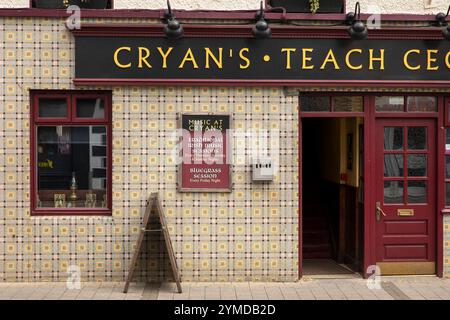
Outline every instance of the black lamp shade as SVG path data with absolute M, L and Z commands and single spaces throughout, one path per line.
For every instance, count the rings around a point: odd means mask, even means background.
M 258 20 L 252 30 L 253 37 L 261 39 L 263 38 L 267 38 L 271 36 L 272 32 L 267 22 L 264 19 Z
M 446 40 L 450 40 L 450 25 L 447 26 L 447 27 L 443 29 L 443 35 Z
M 367 38 L 368 34 L 368 30 L 366 26 L 362 21 L 358 20 L 356 20 L 348 30 L 348 32 L 351 38 L 355 40 L 362 40 Z
M 184 34 L 184 31 L 181 25 L 177 20 L 173 19 L 169 19 L 167 22 L 167 23 L 164 28 L 164 31 L 168 39 L 177 39 L 181 38 Z

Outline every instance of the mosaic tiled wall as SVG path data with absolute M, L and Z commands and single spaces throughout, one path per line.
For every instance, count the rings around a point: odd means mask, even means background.
M 0 281 L 21 281 L 66 280 L 69 265 L 79 265 L 84 280 L 124 280 L 140 225 L 146 198 L 150 192 L 160 191 L 170 227 L 174 247 L 184 281 L 297 280 L 298 246 L 297 102 L 295 97 L 286 97 L 280 88 L 238 88 L 124 87 L 102 88 L 113 91 L 113 162 L 113 217 L 29 217 L 29 89 L 74 89 L 72 82 L 74 62 L 72 36 L 65 28 L 63 20 L 30 18 L 0 18 Z M 274 183 L 269 185 L 251 184 L 248 156 L 252 141 L 235 138 L 234 171 L 234 191 L 230 194 L 178 194 L 175 187 L 176 171 L 171 152 L 174 142 L 172 133 L 176 126 L 176 115 L 181 112 L 227 112 L 233 114 L 234 127 L 241 131 L 271 129 L 280 133 L 280 170 Z M 147 243 L 148 255 L 142 257 L 139 276 L 146 278 L 165 277 L 168 270 L 167 259 L 158 259 L 159 242 L 149 238 Z M 445 230 L 445 273 L 450 277 L 450 217 L 446 217 Z M 244 150 L 243 156 L 236 150 Z
M 124 280 L 144 211 L 145 200 L 150 192 L 160 191 L 183 281 L 297 280 L 298 243 L 297 104 L 295 97 L 285 97 L 281 88 L 222 88 L 118 87 L 110 88 L 113 92 L 113 217 L 29 217 L 29 89 L 74 89 L 72 84 L 74 56 L 72 36 L 65 28 L 63 19 L 9 18 L 0 21 L 0 281 L 21 281 L 66 280 L 66 269 L 72 265 L 80 266 L 84 280 Z M 235 137 L 234 172 L 234 191 L 228 194 L 181 194 L 176 192 L 176 166 L 171 153 L 175 140 L 172 134 L 176 126 L 176 117 L 179 112 L 224 112 L 233 114 L 234 127 L 240 131 L 269 129 L 280 132 L 281 139 L 270 141 L 266 149 L 280 148 L 280 170 L 272 184 L 251 184 L 248 154 L 255 141 Z M 142 277 L 164 275 L 157 255 L 158 243 L 149 241 L 151 255 L 140 268 Z

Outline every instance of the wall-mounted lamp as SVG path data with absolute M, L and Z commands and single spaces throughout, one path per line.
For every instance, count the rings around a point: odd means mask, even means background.
M 165 34 L 168 39 L 177 39 L 181 38 L 184 34 L 184 31 L 182 25 L 176 20 L 174 15 L 173 15 L 169 0 L 167 2 L 167 4 L 168 10 L 165 12 L 164 17 L 165 24 L 164 29 Z
M 272 33 L 272 31 L 264 17 L 264 14 L 263 1 L 261 1 L 260 11 L 259 9 L 256 14 L 256 19 L 257 21 L 255 25 L 252 30 L 252 33 L 255 38 L 261 39 L 270 37 Z
M 449 16 L 450 10 L 450 5 L 446 14 L 442 13 L 442 12 L 437 14 L 436 17 L 437 26 L 442 27 L 444 27 L 442 33 L 443 33 L 443 37 L 447 40 L 450 40 L 450 26 L 448 22 L 447 21 L 447 17 Z
M 355 7 L 355 11 L 353 12 L 348 13 L 346 17 L 346 24 L 352 26 L 348 29 L 348 33 L 352 39 L 357 40 L 361 40 L 366 39 L 368 35 L 368 31 L 367 27 L 363 21 L 361 21 L 360 17 L 361 13 L 360 4 L 359 2 L 356 2 Z

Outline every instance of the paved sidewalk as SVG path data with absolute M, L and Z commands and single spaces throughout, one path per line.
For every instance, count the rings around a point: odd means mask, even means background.
M 65 283 L 0 283 L 0 300 L 106 300 L 215 300 L 219 299 L 226 300 L 351 300 L 388 300 L 425 299 L 450 300 L 450 279 L 441 279 L 434 277 L 383 277 L 380 289 L 369 289 L 364 279 L 318 279 L 304 278 L 300 281 L 295 283 L 183 283 L 183 294 L 177 294 L 173 283 L 156 284 L 152 283 L 132 283 L 128 294 L 122 294 L 123 283 L 112 282 L 102 283 L 83 283 L 81 290 L 68 290 Z

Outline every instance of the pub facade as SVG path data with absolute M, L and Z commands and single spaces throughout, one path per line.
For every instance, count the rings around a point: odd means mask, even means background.
M 127 1 L 115 0 L 96 8 L 69 2 L 60 7 L 42 7 L 42 0 L 0 9 L 1 78 L 0 115 L 0 280 L 13 282 L 64 281 L 76 270 L 83 281 L 123 281 L 127 275 L 150 193 L 159 193 L 182 281 L 293 281 L 318 274 L 371 276 L 375 271 L 383 275 L 423 275 L 450 276 L 450 51 L 448 7 L 427 8 L 418 0 L 415 13 L 381 8 L 382 13 L 370 12 L 366 2 L 342 2 L 335 8 L 293 8 L 281 1 L 236 1 L 237 8 L 190 7 L 176 1 L 156 7 L 128 7 Z M 169 261 L 158 234 L 149 234 L 139 260 L 138 279 L 158 280 L 170 277 Z

